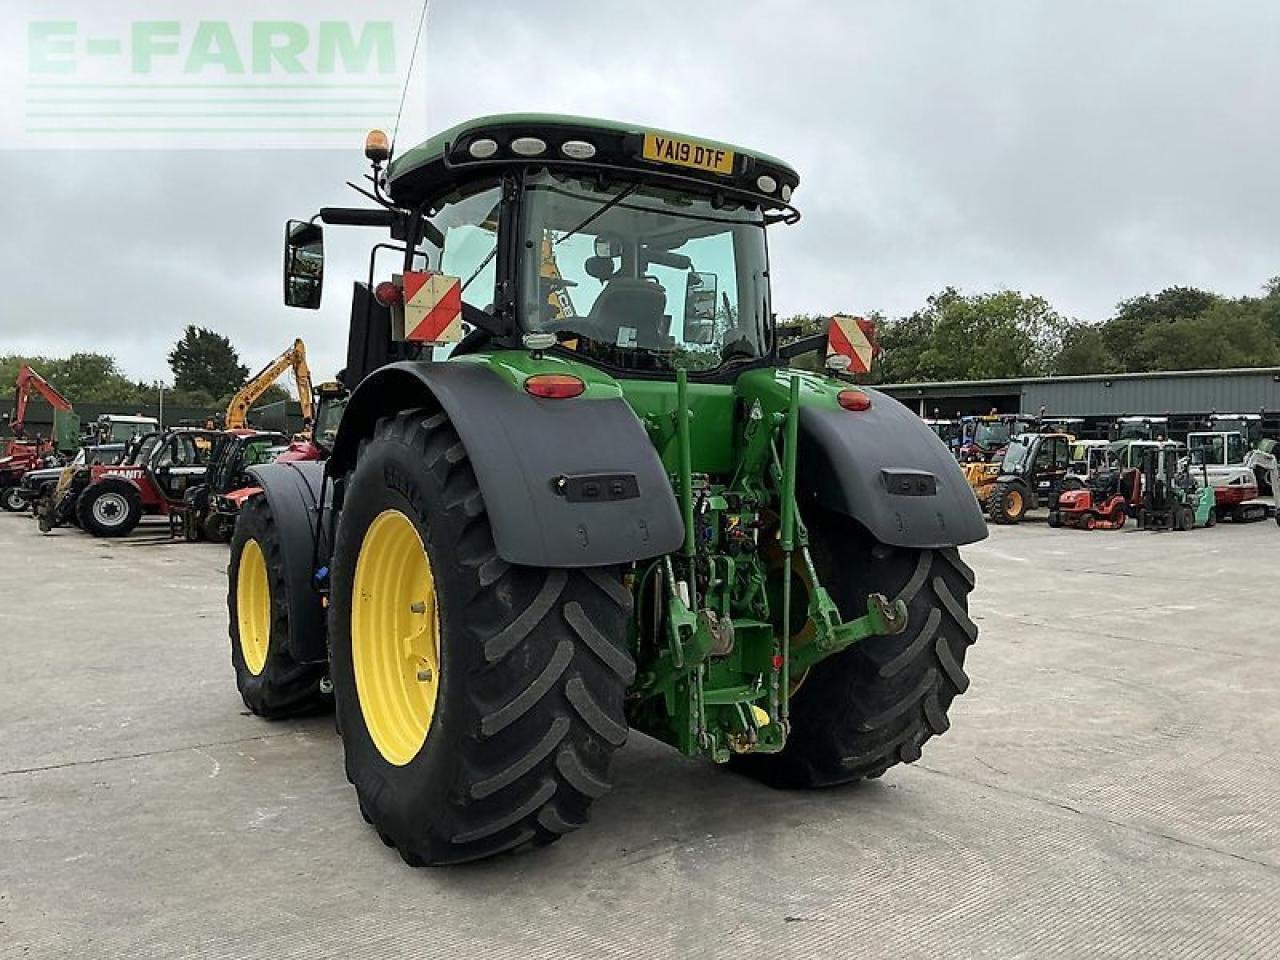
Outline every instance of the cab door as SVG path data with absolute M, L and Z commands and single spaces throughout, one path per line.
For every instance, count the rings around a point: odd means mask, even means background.
M 176 433 L 169 436 L 153 461 L 153 474 L 156 484 L 164 498 L 171 502 L 181 501 L 188 487 L 200 482 L 207 470 L 208 454 L 212 444 L 211 437 L 194 433 Z
M 1066 437 L 1049 437 L 1042 440 L 1036 455 L 1034 471 L 1034 482 L 1037 496 L 1042 504 L 1051 502 L 1061 490 L 1064 481 L 1070 468 L 1070 445 Z

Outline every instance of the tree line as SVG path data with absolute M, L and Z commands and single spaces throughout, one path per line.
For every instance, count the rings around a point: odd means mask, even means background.
M 881 353 L 871 374 L 861 378 L 870 383 L 918 382 L 1249 367 L 1280 365 L 1280 276 L 1266 282 L 1260 295 L 1233 298 L 1190 287 L 1173 287 L 1121 301 L 1110 318 L 1092 324 L 1062 315 L 1044 298 L 1010 290 L 968 295 L 950 286 L 929 297 L 923 307 L 899 319 L 872 312 Z M 780 321 L 784 336 L 804 335 L 820 329 L 823 318 L 801 315 Z
M 905 317 L 891 318 L 873 312 L 881 354 L 870 374 L 860 378 L 870 383 L 918 382 L 1249 367 L 1280 365 L 1280 276 L 1265 283 L 1259 295 L 1233 298 L 1190 287 L 1173 287 L 1121 301 L 1110 318 L 1092 324 L 1064 316 L 1042 297 L 1009 290 L 968 295 L 950 286 L 929 297 L 923 306 Z M 167 356 L 174 380 L 166 388 L 166 404 L 209 409 L 223 408 L 250 375 L 229 338 L 210 329 L 188 325 Z M 20 366 L 27 362 L 74 403 L 106 403 L 128 408 L 154 403 L 157 385 L 131 379 L 110 355 L 80 351 L 67 357 L 0 355 L 0 390 L 15 381 Z M 780 321 L 780 335 L 785 339 L 817 332 L 825 321 L 814 315 L 796 315 Z M 289 397 L 277 384 L 259 402 L 268 403 Z
M 15 383 L 21 365 L 28 364 L 72 402 L 118 405 L 123 412 L 155 403 L 158 396 L 157 384 L 132 379 L 120 369 L 114 356 L 92 352 L 77 352 L 66 357 L 30 356 L 11 354 L 0 356 L 0 391 Z M 236 391 L 246 383 L 249 372 L 229 338 L 210 329 L 188 325 L 167 356 L 173 380 L 165 386 L 165 404 L 213 410 L 224 408 Z M 288 393 L 277 384 L 272 386 L 258 403 L 268 403 L 289 398 Z

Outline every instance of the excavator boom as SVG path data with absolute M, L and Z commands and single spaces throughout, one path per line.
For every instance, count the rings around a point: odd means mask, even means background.
M 33 390 L 46 400 L 54 410 L 72 411 L 72 404 L 67 399 L 32 368 L 24 364 L 20 369 L 16 382 L 15 407 L 10 423 L 16 435 L 20 435 L 23 429 L 30 395 Z
M 310 372 L 307 364 L 305 344 L 301 339 L 296 339 L 291 345 L 250 379 L 232 398 L 227 407 L 225 418 L 225 429 L 243 428 L 246 424 L 248 411 L 267 389 L 288 371 L 292 372 L 304 419 L 309 422 L 314 421 L 313 390 Z

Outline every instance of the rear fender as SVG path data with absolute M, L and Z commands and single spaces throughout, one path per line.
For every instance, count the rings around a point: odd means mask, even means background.
M 499 556 L 509 563 L 542 567 L 582 567 L 623 564 L 672 552 L 683 543 L 683 525 L 671 485 L 657 453 L 638 418 L 622 398 L 535 399 L 478 362 L 394 363 L 371 374 L 355 391 L 344 414 L 329 463 L 330 474 L 338 477 L 354 468 L 360 442 L 372 434 L 379 418 L 417 407 L 444 409 L 463 442 L 485 503 Z
M 327 562 L 328 551 L 327 539 L 319 521 L 324 464 L 312 462 L 291 462 L 282 464 L 268 464 L 251 467 L 248 472 L 257 480 L 270 508 L 279 538 L 284 575 L 287 586 L 288 637 L 289 653 L 301 662 L 327 661 L 325 614 L 315 580 L 317 557 L 320 564 Z M 325 506 L 330 502 L 329 491 L 325 489 Z
M 867 388 L 859 388 L 872 397 L 871 408 L 857 412 L 814 406 L 801 407 L 798 487 L 801 497 L 858 520 L 881 543 L 910 548 L 941 548 L 981 541 L 989 532 L 968 482 L 946 445 L 912 411 L 891 397 Z

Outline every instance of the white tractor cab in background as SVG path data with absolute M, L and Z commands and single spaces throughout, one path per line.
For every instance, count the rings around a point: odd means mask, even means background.
M 1078 438 L 1083 430 L 1085 421 L 1083 417 L 1065 416 L 1050 416 L 1042 414 L 1041 416 L 1039 432 L 1046 433 L 1057 433 L 1066 434 L 1074 438 Z
M 1221 520 L 1229 518 L 1237 522 L 1247 522 L 1265 519 L 1268 513 L 1268 505 L 1258 500 L 1259 487 L 1254 468 L 1254 453 L 1242 433 L 1237 430 L 1189 432 L 1187 440 L 1192 472 L 1204 475 L 1215 491 L 1217 517 Z
M 1116 442 L 1138 440 L 1155 440 L 1168 439 L 1169 421 L 1168 416 L 1158 416 L 1138 415 L 1117 417 L 1111 429 L 1111 441 Z
M 1068 476 L 1085 483 L 1091 478 L 1099 473 L 1119 469 L 1119 456 L 1110 441 L 1098 439 L 1077 440 L 1072 441 L 1070 452 L 1070 464 Z
M 1247 450 L 1243 464 L 1253 470 L 1260 493 L 1274 495 L 1275 489 L 1272 478 L 1280 451 L 1280 442 L 1273 438 L 1266 438 L 1262 436 L 1263 420 L 1262 414 L 1232 413 L 1222 414 L 1214 413 L 1209 416 L 1206 429 L 1213 433 L 1238 432 L 1243 436 Z
M 961 442 L 961 423 L 959 419 L 935 418 L 925 418 L 923 421 L 940 440 L 955 454 Z
M 155 432 L 159 429 L 159 421 L 153 417 L 137 415 L 133 416 L 114 414 L 101 414 L 91 426 L 90 431 L 97 443 L 125 443 L 139 436 Z

